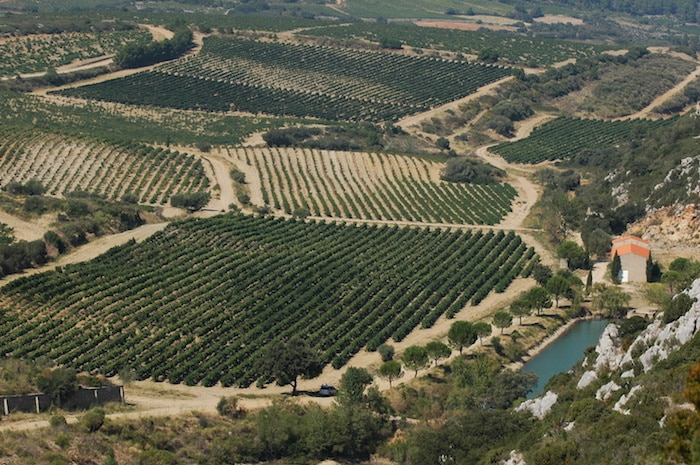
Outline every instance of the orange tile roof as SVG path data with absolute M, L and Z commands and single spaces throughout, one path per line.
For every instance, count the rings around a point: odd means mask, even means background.
M 613 244 L 621 242 L 632 239 L 633 240 L 640 242 L 647 245 L 650 245 L 650 242 L 643 239 L 637 236 L 632 235 L 628 235 L 613 240 L 612 242 Z
M 633 254 L 641 256 L 645 258 L 649 258 L 650 254 L 650 250 L 649 249 L 634 243 L 630 243 L 628 244 L 624 244 L 613 248 L 611 252 L 611 256 L 614 256 L 616 252 L 618 256 L 621 256 L 629 254 Z

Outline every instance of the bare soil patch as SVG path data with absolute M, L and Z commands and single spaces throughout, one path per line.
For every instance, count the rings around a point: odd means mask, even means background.
M 3 211 L 0 211 L 0 223 L 6 224 L 13 229 L 13 233 L 17 241 L 34 241 L 42 238 L 47 231 L 46 228 L 36 223 L 23 220 L 7 213 Z
M 573 25 L 582 25 L 584 20 L 575 17 L 564 15 L 560 15 L 545 15 L 541 17 L 534 19 L 534 22 L 549 24 L 564 23 L 562 24 L 570 23 Z
M 492 22 L 491 20 L 498 17 L 479 17 L 473 16 L 472 18 L 489 18 L 489 20 L 480 19 L 482 22 L 477 24 L 477 19 L 473 19 L 469 21 L 457 20 L 448 21 L 444 20 L 424 20 L 414 21 L 415 24 L 422 27 L 432 27 L 437 28 L 459 30 L 476 31 L 480 29 L 499 30 L 513 31 L 517 29 L 516 27 L 501 23 L 501 24 Z

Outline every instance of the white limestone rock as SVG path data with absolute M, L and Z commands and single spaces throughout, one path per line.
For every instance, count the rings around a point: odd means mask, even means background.
M 624 408 L 627 403 L 641 387 L 640 385 L 636 385 L 626 394 L 622 396 L 616 403 L 613 408 L 613 410 L 626 415 L 630 415 L 630 410 Z
M 523 454 L 514 450 L 513 449 L 510 453 L 510 457 L 506 460 L 502 462 L 500 462 L 504 465 L 526 465 L 526 463 L 524 459 Z
M 577 389 L 582 389 L 586 387 L 592 383 L 597 380 L 597 373 L 593 370 L 589 370 L 584 373 L 579 380 L 577 384 Z
M 615 392 L 623 388 L 613 381 L 612 381 L 600 387 L 596 393 L 596 399 L 602 401 L 607 401 L 611 396 Z
M 544 396 L 527 400 L 521 404 L 516 409 L 516 411 L 529 411 L 536 417 L 540 419 L 544 418 L 551 410 L 551 409 L 558 399 L 558 395 L 552 391 L 548 391 Z
M 610 324 L 604 330 L 595 348 L 595 351 L 598 355 L 595 362 L 595 370 L 598 372 L 606 368 L 613 370 L 619 367 L 623 355 L 620 350 L 618 340 L 618 326 L 614 324 Z

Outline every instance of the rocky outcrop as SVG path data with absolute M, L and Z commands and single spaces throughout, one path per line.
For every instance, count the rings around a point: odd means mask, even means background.
M 515 410 L 518 411 L 529 411 L 536 417 L 540 419 L 544 418 L 551 410 L 551 409 L 556 403 L 558 399 L 558 395 L 552 391 L 548 391 L 545 395 L 534 399 L 529 399 L 518 406 Z
M 665 324 L 660 314 L 647 328 L 638 335 L 626 351 L 621 349 L 617 325 L 611 324 L 606 328 L 595 349 L 597 355 L 595 361 L 591 363 L 584 362 L 584 366 L 590 366 L 577 383 L 578 389 L 583 389 L 597 380 L 600 372 L 619 372 L 620 378 L 627 380 L 624 384 L 629 387 L 629 391 L 622 394 L 613 408 L 620 413 L 631 414 L 624 406 L 642 387 L 634 384 L 635 372 L 646 372 L 690 340 L 700 329 L 700 280 L 696 280 L 686 293 L 697 300 L 688 311 L 675 321 Z M 603 401 L 610 399 L 614 393 L 624 388 L 612 381 L 597 389 L 596 398 Z

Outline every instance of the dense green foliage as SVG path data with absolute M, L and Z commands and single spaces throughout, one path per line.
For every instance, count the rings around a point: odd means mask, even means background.
M 210 199 L 210 193 L 204 191 L 203 192 L 183 193 L 173 195 L 170 199 L 170 204 L 174 207 L 184 208 L 190 211 L 196 211 L 200 210 L 206 206 Z
M 320 375 L 322 367 L 318 351 L 312 348 L 303 340 L 295 336 L 288 341 L 280 341 L 270 346 L 260 359 L 256 360 L 256 368 L 260 373 L 261 377 L 258 382 L 262 385 L 273 379 L 279 386 L 292 385 L 292 395 L 296 395 L 298 379 L 302 377 L 307 378 L 314 378 Z
M 321 362 L 339 367 L 366 345 L 372 350 L 392 336 L 398 342 L 419 325 L 430 327 L 441 315 L 453 316 L 469 302 L 478 303 L 494 288 L 503 288 L 533 263 L 534 255 L 514 233 L 433 231 L 393 227 L 344 226 L 286 220 L 227 215 L 207 220 L 194 220 L 176 224 L 140 244 L 130 243 L 114 249 L 94 261 L 14 281 L 2 289 L 6 317 L 2 321 L 2 352 L 20 357 L 49 356 L 60 364 L 114 375 L 125 366 L 135 369 L 139 378 L 167 379 L 174 383 L 235 384 L 246 386 L 260 377 L 253 364 L 270 344 L 296 334 L 321 353 Z M 101 321 L 76 327 L 76 321 Z
M 239 110 L 249 112 L 303 117 L 310 116 L 329 120 L 374 121 L 392 120 L 437 106 L 470 94 L 483 85 L 508 75 L 508 69 L 425 57 L 412 57 L 387 53 L 315 46 L 307 46 L 211 36 L 207 38 L 202 52 L 193 57 L 160 67 L 155 70 L 89 86 L 61 91 L 63 95 L 127 103 L 213 111 Z
M 114 64 L 121 68 L 134 68 L 147 66 L 176 58 L 180 56 L 193 47 L 193 34 L 191 30 L 187 28 L 182 28 L 175 32 L 171 39 L 160 41 L 154 41 L 147 43 L 135 43 L 124 46 L 114 57 Z
M 53 370 L 49 370 L 37 376 L 37 387 L 44 393 L 50 397 L 55 406 L 61 406 L 78 388 L 77 373 L 74 369 L 68 368 L 57 368 Z
M 505 172 L 488 164 L 478 161 L 478 159 L 466 157 L 462 157 L 448 160 L 440 175 L 441 179 L 445 181 L 463 183 L 488 184 L 498 182 L 501 178 L 505 177 Z

